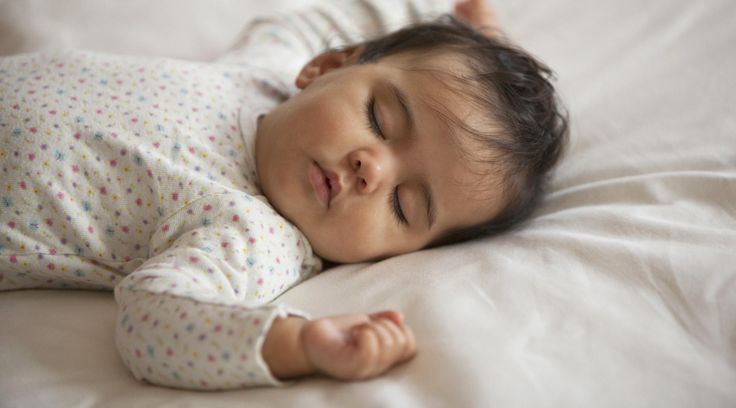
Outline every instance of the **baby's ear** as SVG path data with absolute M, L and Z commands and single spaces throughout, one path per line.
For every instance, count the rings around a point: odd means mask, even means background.
M 309 63 L 304 66 L 297 77 L 295 83 L 298 89 L 304 89 L 317 78 L 331 71 L 345 66 L 352 65 L 358 58 L 363 48 L 359 46 L 353 46 L 337 50 L 328 51 L 321 54 L 312 59 Z

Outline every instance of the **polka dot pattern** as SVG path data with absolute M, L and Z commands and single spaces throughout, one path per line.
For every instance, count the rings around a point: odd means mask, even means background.
M 0 289 L 39 288 L 114 289 L 119 308 L 115 340 L 123 360 L 137 378 L 155 384 L 194 389 L 227 389 L 277 383 L 260 357 L 260 345 L 274 317 L 300 313 L 270 302 L 280 294 L 322 268 L 302 234 L 270 208 L 259 192 L 253 154 L 255 119 L 294 92 L 292 81 L 304 64 L 323 49 L 358 42 L 394 27 L 450 11 L 451 2 L 412 0 L 397 2 L 356 1 L 325 4 L 291 14 L 255 19 L 229 53 L 211 64 L 76 52 L 0 58 Z
M 241 66 L 74 52 L 17 56 L 0 59 L 0 289 L 43 288 L 114 289 L 119 311 L 115 340 L 123 360 L 137 378 L 155 384 L 198 389 L 223 389 L 277 383 L 260 357 L 260 346 L 274 317 L 300 313 L 269 302 L 322 267 L 301 232 L 271 208 L 259 191 L 253 152 L 256 117 L 284 99 L 275 81 Z

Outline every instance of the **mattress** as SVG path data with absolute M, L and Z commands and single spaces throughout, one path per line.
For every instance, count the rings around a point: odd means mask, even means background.
M 550 193 L 528 224 L 500 236 L 408 254 L 372 264 L 343 265 L 316 276 L 284 294 L 277 300 L 317 316 L 393 308 L 402 310 L 417 336 L 418 356 L 375 380 L 347 383 L 312 376 L 284 387 L 208 393 L 169 389 L 138 383 L 123 365 L 113 343 L 116 306 L 111 292 L 37 290 L 0 293 L 0 407 L 262 406 L 379 407 L 581 406 L 610 407 L 736 407 L 736 102 L 736 2 L 668 0 L 639 1 L 499 0 L 494 2 L 506 33 L 553 67 L 572 119 L 570 148 L 553 177 Z M 0 0 L 0 54 L 73 47 L 117 53 L 209 60 L 228 47 L 248 20 L 262 13 L 286 11 L 318 1 L 162 1 Z

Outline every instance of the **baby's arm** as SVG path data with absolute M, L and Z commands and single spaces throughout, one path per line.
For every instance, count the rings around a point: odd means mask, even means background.
M 394 310 L 376 313 L 333 316 L 309 321 L 298 317 L 291 317 L 276 320 L 272 326 L 262 349 L 262 355 L 274 375 L 280 379 L 287 379 L 315 373 L 321 373 L 340 380 L 358 380 L 380 375 L 394 365 L 408 360 L 414 356 L 416 349 L 412 330 L 404 323 L 402 315 Z
M 324 0 L 311 7 L 294 12 L 256 18 L 246 27 L 228 53 L 218 60 L 219 62 L 239 64 L 262 68 L 272 71 L 280 71 L 295 78 L 302 67 L 312 58 L 328 49 L 359 43 L 376 36 L 382 35 L 408 24 L 430 20 L 442 14 L 452 12 L 453 0 Z
M 238 193 L 219 193 L 197 199 L 161 222 L 151 240 L 151 257 L 115 287 L 115 296 L 119 306 L 115 339 L 121 358 L 136 378 L 155 384 L 179 388 L 202 389 L 229 389 L 281 384 L 273 375 L 268 363 L 263 360 L 263 344 L 275 320 L 305 314 L 272 301 L 277 296 L 312 273 L 316 265 L 308 244 L 299 232 L 258 199 Z
M 336 316 L 312 320 L 301 318 L 302 312 L 269 302 L 311 272 L 311 251 L 299 232 L 257 199 L 242 197 L 238 194 L 217 194 L 196 200 L 170 217 L 158 229 L 151 242 L 153 256 L 117 285 L 115 293 L 119 308 L 116 342 L 123 360 L 135 377 L 155 384 L 181 388 L 208 389 L 228 389 L 281 384 L 278 380 L 319 373 L 343 380 L 362 379 L 377 375 L 415 354 L 413 335 L 397 312 Z

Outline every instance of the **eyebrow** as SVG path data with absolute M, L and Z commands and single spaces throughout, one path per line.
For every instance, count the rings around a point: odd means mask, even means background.
M 389 83 L 390 87 L 402 108 L 406 121 L 408 124 L 408 133 L 411 133 L 415 126 L 414 117 L 408 98 L 404 92 L 393 83 Z M 436 218 L 436 214 L 432 191 L 428 183 L 424 182 L 420 185 L 426 206 L 426 214 L 428 229 L 431 229 L 435 222 Z

